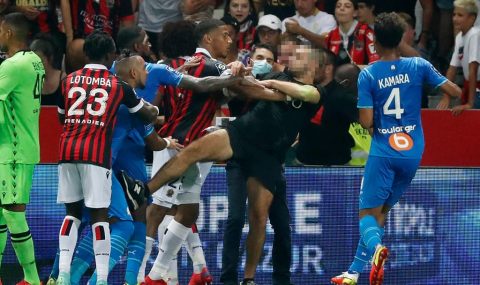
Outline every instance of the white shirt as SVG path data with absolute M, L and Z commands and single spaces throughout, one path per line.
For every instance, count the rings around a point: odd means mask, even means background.
M 462 67 L 464 77 L 467 81 L 469 77 L 469 63 L 476 62 L 480 63 L 480 28 L 476 27 L 472 27 L 464 36 L 462 32 L 458 33 L 455 40 L 455 46 L 450 65 L 457 67 Z M 477 81 L 480 81 L 480 69 L 477 73 Z
M 319 35 L 327 33 L 336 28 L 337 25 L 335 19 L 332 15 L 322 11 L 316 10 L 316 13 L 308 17 L 301 16 L 297 13 L 293 16 L 289 18 L 284 19 L 282 22 L 282 32 L 286 32 L 285 21 L 289 19 L 294 19 L 298 22 L 300 26 L 311 32 Z M 302 41 L 307 41 L 305 38 L 301 37 Z

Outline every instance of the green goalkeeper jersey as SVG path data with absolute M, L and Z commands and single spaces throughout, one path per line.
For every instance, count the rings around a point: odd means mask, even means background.
M 39 133 L 40 98 L 45 75 L 45 70 L 40 58 L 33 51 L 20 51 L 3 62 L 0 66 L 0 164 L 14 163 L 31 164 L 38 163 L 40 158 Z

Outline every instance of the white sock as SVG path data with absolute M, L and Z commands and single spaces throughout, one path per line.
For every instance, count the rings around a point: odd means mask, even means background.
M 177 256 L 178 253 L 190 230 L 190 228 L 186 227 L 179 223 L 175 220 L 172 220 L 168 226 L 167 231 L 163 238 L 162 243 L 159 249 L 159 253 L 151 270 L 148 276 L 153 280 L 159 280 L 165 278 L 167 274 L 169 267 L 170 261 Z
M 160 247 L 161 244 L 166 231 L 168 226 L 170 223 L 174 218 L 174 216 L 170 215 L 166 215 L 163 220 L 159 225 L 157 230 L 158 240 L 158 246 Z
M 143 283 L 144 281 L 145 276 L 146 264 L 150 256 L 152 249 L 154 241 L 154 239 L 148 236 L 146 238 L 145 252 L 137 277 L 137 282 L 139 283 Z
M 97 281 L 107 281 L 109 269 L 109 262 L 111 247 L 110 235 L 109 222 L 98 222 L 92 225 L 93 243 L 93 248 L 95 256 L 96 269 L 97 273 Z
M 192 260 L 194 272 L 195 274 L 201 273 L 203 268 L 206 267 L 206 262 L 204 253 L 199 235 L 196 224 L 194 224 L 188 234 L 186 240 L 187 246 L 187 250 Z
M 177 285 L 178 283 L 178 268 L 177 261 L 178 263 L 177 256 L 175 258 L 170 261 L 167 276 L 168 280 L 167 284 L 170 285 Z
M 71 265 L 72 259 L 75 249 L 78 237 L 78 229 L 81 223 L 80 220 L 72 216 L 65 216 L 59 234 L 59 247 L 60 251 L 59 262 L 59 272 L 67 273 L 70 274 Z

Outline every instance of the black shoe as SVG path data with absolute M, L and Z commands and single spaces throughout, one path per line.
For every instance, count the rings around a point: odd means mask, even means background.
M 117 175 L 118 180 L 121 185 L 125 195 L 130 212 L 137 210 L 145 201 L 145 186 L 143 182 L 139 180 L 134 179 L 129 176 L 122 170 Z

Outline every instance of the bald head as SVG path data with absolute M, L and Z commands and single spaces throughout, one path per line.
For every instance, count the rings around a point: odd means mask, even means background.
M 357 65 L 351 64 L 345 64 L 340 66 L 336 68 L 334 79 L 347 89 L 356 92 L 357 90 L 357 82 L 359 74 L 361 70 L 360 69 Z
M 120 60 L 116 62 L 115 67 L 115 71 L 116 75 L 124 81 L 128 83 L 134 88 L 142 88 L 145 86 L 147 73 L 145 69 L 145 62 L 141 56 L 130 56 L 132 57 L 127 57 Z

